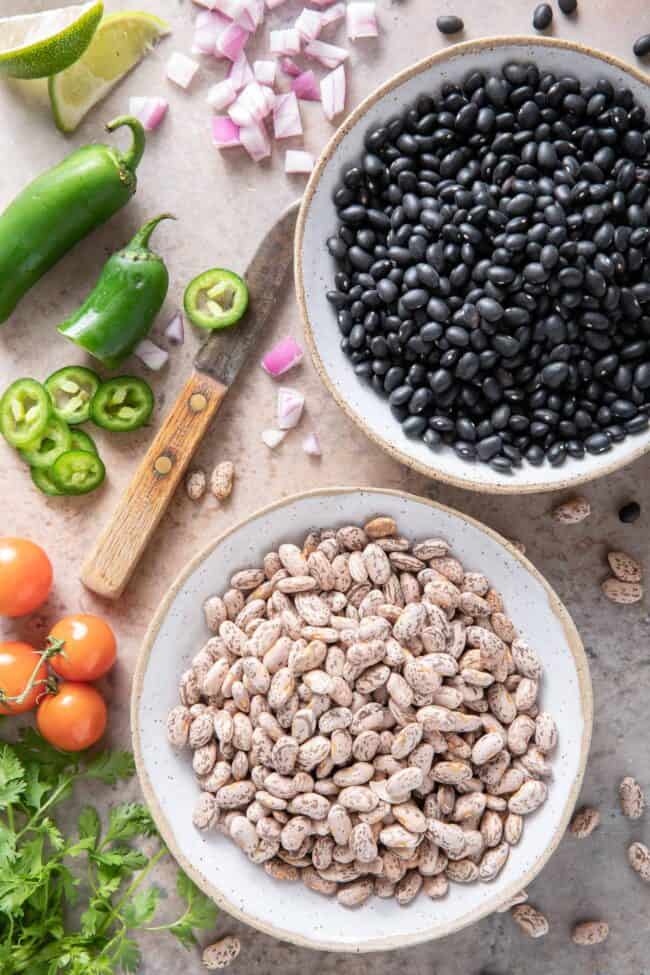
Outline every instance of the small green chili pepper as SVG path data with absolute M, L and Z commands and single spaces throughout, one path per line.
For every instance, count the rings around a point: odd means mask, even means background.
M 97 446 L 91 436 L 84 431 L 73 428 L 71 431 L 71 450 L 79 450 L 86 451 L 91 453 L 98 454 Z
M 76 450 L 71 450 L 59 456 L 50 470 L 49 475 L 56 488 L 66 495 L 79 495 L 89 493 L 98 487 L 103 481 L 105 477 L 105 467 L 99 456 L 86 451 Z
M 70 431 L 66 423 L 52 415 L 42 433 L 27 444 L 20 451 L 21 457 L 32 467 L 48 469 L 61 454 L 69 450 L 71 445 L 71 436 Z
M 165 219 L 175 219 L 169 214 L 163 214 L 145 224 L 126 247 L 112 255 L 104 266 L 96 285 L 79 310 L 58 327 L 58 331 L 87 351 L 109 368 L 117 368 L 147 334 L 166 296 L 169 281 L 167 269 L 162 259 L 148 248 L 149 238 L 159 222 Z
M 55 416 L 69 424 L 77 424 L 85 422 L 90 417 L 90 403 L 101 383 L 101 379 L 94 371 L 82 366 L 69 366 L 58 370 L 47 378 L 44 385 L 48 392 L 52 401 L 52 408 Z
M 150 417 L 154 406 L 154 398 L 152 390 L 144 380 L 134 377 L 117 377 L 102 384 L 92 402 L 91 409 L 92 420 L 99 426 L 110 431 L 119 432 L 133 431 L 146 423 Z
M 43 433 L 51 416 L 51 402 L 48 393 L 41 384 L 30 378 L 23 378 L 17 380 L 8 387 L 0 401 L 0 430 L 5 438 L 13 447 L 20 448 L 25 446 Z
M 249 294 L 245 281 L 233 272 L 215 267 L 200 274 L 192 280 L 185 290 L 184 299 L 185 311 L 193 324 L 206 329 L 221 329 L 235 324 L 244 314 L 248 306 Z
M 65 493 L 59 489 L 51 479 L 47 469 L 43 468 L 31 467 L 31 478 L 36 487 L 43 493 L 49 496 L 61 496 Z
M 18 302 L 37 280 L 75 244 L 126 204 L 136 189 L 136 169 L 142 157 L 145 143 L 144 130 L 138 119 L 130 116 L 120 116 L 106 125 L 109 133 L 122 126 L 129 126 L 133 136 L 132 145 L 124 154 L 105 144 L 86 145 L 74 151 L 53 168 L 43 173 L 26 186 L 0 216 L 0 324 L 10 316 Z

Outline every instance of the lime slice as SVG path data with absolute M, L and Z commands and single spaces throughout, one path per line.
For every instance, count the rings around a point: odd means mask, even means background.
M 156 16 L 138 11 L 124 11 L 107 16 L 101 23 L 84 55 L 75 63 L 49 80 L 50 101 L 56 124 L 63 132 L 70 132 L 74 130 L 88 111 L 96 104 L 149 52 L 156 41 L 169 32 L 168 24 Z
M 88 47 L 101 19 L 103 11 L 103 0 L 28 15 L 0 18 L 0 76 L 27 79 L 43 78 L 65 69 L 78 59 Z

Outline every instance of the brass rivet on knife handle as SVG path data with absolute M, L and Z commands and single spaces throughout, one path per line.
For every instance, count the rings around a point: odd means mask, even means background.
M 195 370 L 185 385 L 155 438 L 81 572 L 81 581 L 90 589 L 102 596 L 113 599 L 120 596 L 133 572 L 206 430 L 243 364 L 260 339 L 277 304 L 290 271 L 298 204 L 294 202 L 267 233 L 257 250 L 245 274 L 250 293 L 250 308 L 244 319 L 235 327 L 211 334 L 203 344 L 195 359 Z

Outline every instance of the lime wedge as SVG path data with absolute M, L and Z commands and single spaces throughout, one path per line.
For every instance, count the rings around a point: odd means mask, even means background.
M 100 24 L 83 56 L 64 71 L 51 77 L 49 81 L 50 102 L 56 124 L 63 132 L 72 132 L 89 110 L 96 104 L 149 52 L 156 41 L 169 32 L 168 24 L 156 16 L 138 11 L 124 11 L 107 16 Z
M 27 79 L 43 78 L 65 69 L 78 59 L 88 47 L 104 12 L 102 0 L 38 13 L 0 18 L 0 76 Z

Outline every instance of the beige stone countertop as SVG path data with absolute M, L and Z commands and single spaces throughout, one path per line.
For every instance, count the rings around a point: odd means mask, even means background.
M 209 471 L 218 460 L 232 459 L 238 475 L 231 500 L 221 507 L 211 497 L 196 505 L 180 489 L 124 597 L 112 606 L 84 590 L 78 578 L 81 563 L 131 477 L 138 460 L 189 373 L 198 337 L 189 326 L 185 346 L 171 351 L 169 366 L 154 375 L 129 361 L 128 371 L 147 376 L 157 394 L 153 426 L 132 435 L 96 437 L 108 471 L 107 485 L 95 495 L 77 499 L 44 498 L 33 489 L 27 470 L 5 443 L 0 444 L 0 533 L 29 536 L 47 549 L 55 568 L 55 588 L 45 608 L 30 619 L 0 626 L 3 637 L 40 639 L 57 617 L 78 610 L 106 614 L 119 637 L 119 663 L 105 684 L 110 701 L 110 744 L 129 747 L 129 695 L 132 670 L 144 632 L 165 591 L 184 564 L 206 541 L 268 501 L 312 487 L 351 484 L 398 488 L 426 495 L 469 513 L 527 546 L 527 553 L 564 599 L 580 630 L 591 661 L 596 703 L 594 738 L 582 799 L 600 807 L 603 825 L 588 841 L 566 838 L 531 890 L 531 901 L 550 916 L 551 932 L 539 942 L 526 940 L 507 915 L 496 915 L 446 940 L 377 956 L 326 955 L 278 942 L 220 915 L 218 933 L 236 932 L 242 939 L 242 954 L 231 970 L 248 975 L 301 975 L 316 968 L 323 975 L 399 975 L 407 968 L 414 975 L 538 975 L 580 973 L 636 975 L 647 971 L 649 891 L 628 868 L 624 851 L 632 838 L 650 842 L 650 822 L 631 824 L 620 815 L 615 790 L 622 775 L 635 774 L 650 792 L 647 740 L 650 619 L 646 602 L 627 608 L 606 603 L 599 590 L 607 545 L 623 548 L 647 563 L 648 507 L 633 527 L 619 523 L 617 508 L 632 497 L 644 504 L 650 475 L 650 456 L 584 490 L 594 509 L 590 520 L 573 528 L 559 527 L 549 517 L 551 496 L 493 498 L 452 489 L 414 474 L 381 453 L 335 406 L 307 360 L 286 379 L 306 394 L 307 412 L 300 429 L 272 453 L 260 441 L 261 430 L 272 424 L 277 387 L 259 367 L 259 356 L 279 337 L 302 332 L 292 291 L 280 301 L 270 335 L 238 378 L 195 460 Z M 149 137 L 135 200 L 68 255 L 35 286 L 0 332 L 0 389 L 22 374 L 40 378 L 83 357 L 55 331 L 55 325 L 80 304 L 109 254 L 123 244 L 146 219 L 164 210 L 175 213 L 179 222 L 160 226 L 153 245 L 164 257 L 172 275 L 169 296 L 153 332 L 156 337 L 179 306 L 187 280 L 208 266 L 223 265 L 243 272 L 260 236 L 304 186 L 304 178 L 284 176 L 282 151 L 275 150 L 273 160 L 257 167 L 239 151 L 221 154 L 211 146 L 206 90 L 225 73 L 221 64 L 204 62 L 189 93 L 164 80 L 165 61 L 173 50 L 189 53 L 195 5 L 186 0 L 106 0 L 107 11 L 137 6 L 168 18 L 174 32 L 83 123 L 72 137 L 62 137 L 45 111 L 26 103 L 7 85 L 0 86 L 0 208 L 26 183 L 77 145 L 103 140 L 102 124 L 127 109 L 129 95 L 163 95 L 171 101 L 168 119 Z M 378 0 L 381 38 L 352 45 L 349 108 L 390 75 L 448 43 L 435 31 L 434 18 L 442 12 L 462 14 L 466 27 L 461 39 L 508 33 L 530 33 L 534 0 Z M 555 35 L 584 42 L 630 60 L 634 38 L 650 29 L 648 0 L 579 0 L 579 17 L 564 18 L 553 1 Z M 167 938 L 142 938 L 144 975 L 199 975 L 200 959 Z M 568 936 L 572 921 L 607 918 L 612 930 L 607 944 L 591 949 L 573 947 Z M 307 149 L 317 152 L 332 131 L 318 104 L 302 103 Z M 0 0 L 1 15 L 45 9 L 48 0 Z M 323 459 L 310 459 L 301 451 L 301 439 L 313 426 L 322 441 Z M 303 5 L 291 0 L 269 17 L 263 32 L 291 18 Z M 174 872 L 171 864 L 158 871 L 157 883 L 172 888 Z M 135 781 L 122 792 L 130 798 L 139 796 Z M 115 791 L 106 796 L 106 804 L 122 797 Z M 335 36 L 345 44 L 343 27 Z

